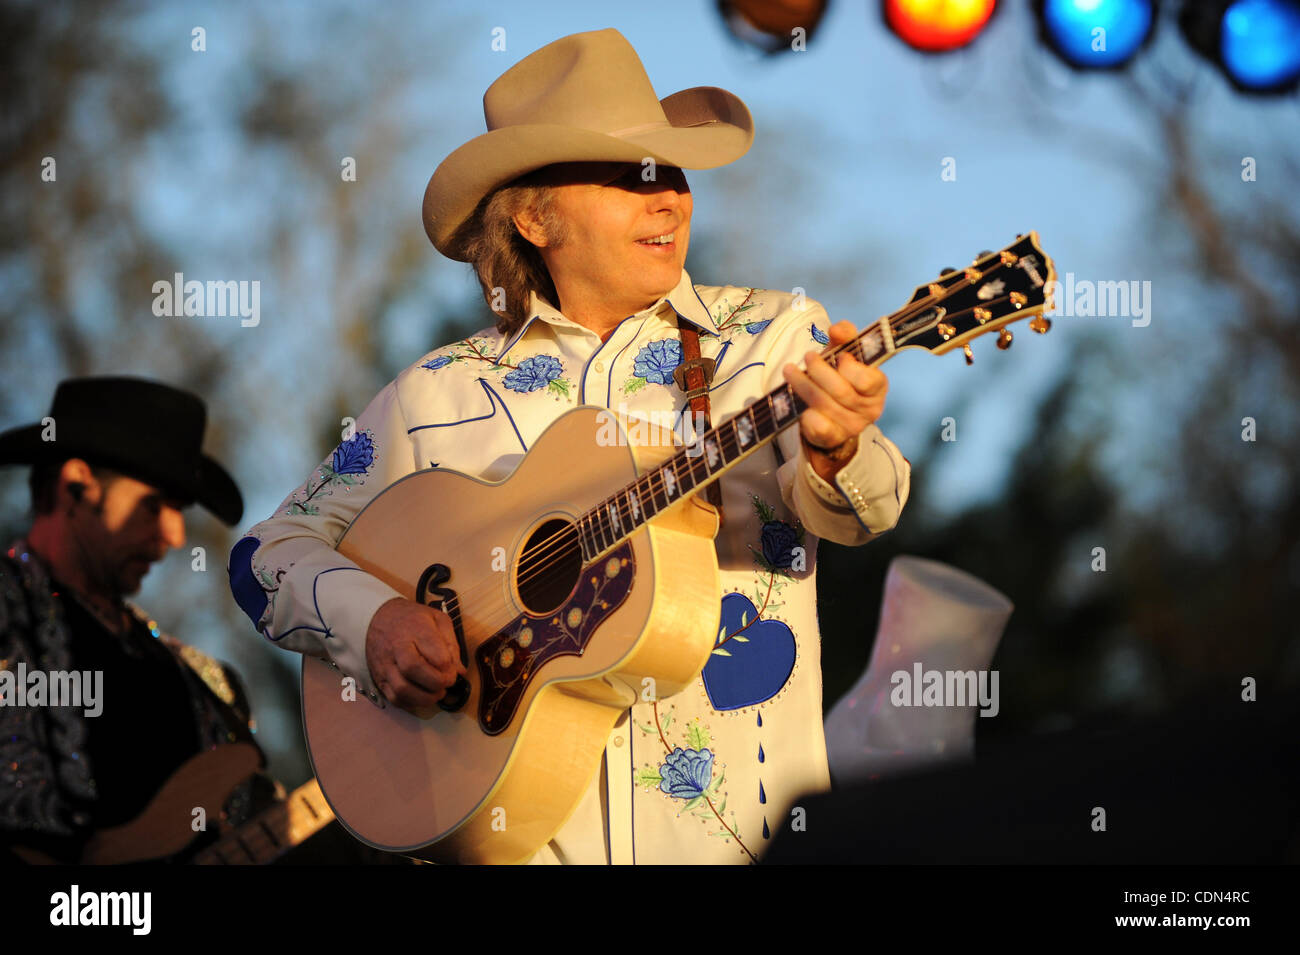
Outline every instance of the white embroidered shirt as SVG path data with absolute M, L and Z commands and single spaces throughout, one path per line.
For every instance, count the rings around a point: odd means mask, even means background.
M 782 367 L 827 344 L 828 315 L 820 303 L 781 292 L 734 287 L 694 286 L 684 270 L 678 285 L 659 302 L 621 322 L 604 342 L 534 293 L 526 325 L 508 337 L 491 328 L 423 356 L 380 392 L 357 420 L 353 437 L 341 443 L 268 519 L 252 527 L 231 553 L 231 589 L 260 632 L 279 646 L 330 658 L 370 696 L 376 693 L 365 662 L 365 637 L 372 614 L 398 593 L 333 550 L 360 508 L 390 484 L 422 468 L 443 467 L 494 482 L 507 477 L 554 418 L 580 404 L 600 406 L 663 426 L 683 425 L 681 433 L 690 439 L 689 409 L 671 374 L 682 358 L 678 315 L 698 327 L 702 354 L 718 362 L 709 397 L 715 426 L 783 384 Z M 824 738 L 815 574 L 818 538 L 858 545 L 894 526 L 908 497 L 910 465 L 874 424 L 862 432 L 857 453 L 827 484 L 803 457 L 796 424 L 722 477 L 725 523 L 717 539 L 722 627 L 714 653 L 695 684 L 673 697 L 631 707 L 610 735 L 600 769 L 573 815 L 532 862 L 743 863 L 758 859 L 769 841 L 791 818 L 791 805 L 801 793 L 830 787 Z

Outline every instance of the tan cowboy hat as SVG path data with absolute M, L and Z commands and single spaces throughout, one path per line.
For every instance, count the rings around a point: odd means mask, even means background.
M 641 162 L 647 157 L 665 165 L 695 169 L 715 168 L 738 159 L 748 150 L 754 136 L 750 112 L 737 96 L 716 87 L 694 87 L 659 100 L 633 47 L 617 30 L 607 29 L 564 36 L 531 54 L 501 75 L 484 95 L 484 113 L 488 130 L 451 153 L 433 173 L 422 204 L 425 230 L 438 250 L 453 259 L 466 260 L 456 233 L 488 193 L 535 169 L 561 162 Z

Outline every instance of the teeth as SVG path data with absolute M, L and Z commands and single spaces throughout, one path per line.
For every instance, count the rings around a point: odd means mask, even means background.
M 654 238 L 642 240 L 636 240 L 642 244 L 666 244 L 672 242 L 673 238 L 673 234 L 665 234 Z

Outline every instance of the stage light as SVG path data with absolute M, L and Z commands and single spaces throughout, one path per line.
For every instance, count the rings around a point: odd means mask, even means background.
M 997 0 L 883 0 L 882 13 L 887 26 L 911 47 L 926 52 L 945 52 L 959 48 L 971 42 L 983 29 L 994 12 Z
M 1071 66 L 1083 69 L 1110 69 L 1121 67 L 1133 58 L 1151 34 L 1155 11 L 1155 0 L 1039 0 L 1036 4 L 1041 30 L 1049 46 Z
M 804 50 L 826 12 L 827 0 L 716 0 L 718 12 L 727 27 L 737 39 L 768 54 Z
M 1294 85 L 1300 74 L 1300 5 L 1279 0 L 1238 0 L 1227 7 L 1222 19 L 1219 53 L 1224 67 L 1230 77 L 1240 87 L 1252 90 L 1270 90 Z
M 1283 93 L 1295 88 L 1300 80 L 1300 3 L 1295 0 L 1205 0 L 1199 3 L 1185 3 L 1179 15 L 1179 26 L 1189 45 L 1207 59 L 1219 66 L 1236 89 L 1249 93 Z

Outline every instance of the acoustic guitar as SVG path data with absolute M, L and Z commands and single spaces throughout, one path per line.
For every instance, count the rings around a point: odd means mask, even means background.
M 616 720 L 652 686 L 658 699 L 673 696 L 696 679 L 709 658 L 719 626 L 720 588 L 715 548 L 718 514 L 696 492 L 797 422 L 806 405 L 786 384 L 682 448 L 667 432 L 657 446 L 630 447 L 622 433 L 611 441 L 611 411 L 579 406 L 553 421 L 507 479 L 493 483 L 443 468 L 416 471 L 378 494 L 353 520 L 336 546 L 339 552 L 408 598 L 446 611 L 454 625 L 469 675 L 449 690 L 438 713 L 427 720 L 352 691 L 332 663 L 308 656 L 303 663 L 303 719 L 316 779 L 341 823 L 367 845 L 439 862 L 486 863 L 524 861 L 549 841 L 576 807 L 599 767 L 603 748 Z M 1051 323 L 1042 315 L 1056 273 L 1032 231 L 998 253 L 983 253 L 965 270 L 949 270 L 917 289 L 905 307 L 867 326 L 855 340 L 822 352 L 829 362 L 844 351 L 873 366 L 910 347 L 941 354 L 962 347 L 971 361 L 969 340 L 997 331 L 1002 349 L 1013 340 L 1007 325 L 1031 316 L 1030 328 L 1043 333 Z

